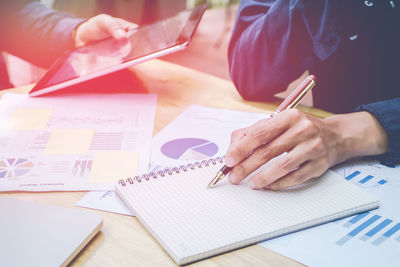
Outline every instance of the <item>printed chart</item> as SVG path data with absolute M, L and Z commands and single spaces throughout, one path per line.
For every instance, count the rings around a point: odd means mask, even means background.
M 109 190 L 114 188 L 114 183 L 120 178 L 120 172 L 115 172 L 109 180 L 104 180 L 102 175 L 108 170 L 125 170 L 124 165 L 136 166 L 130 169 L 129 175 L 134 175 L 148 171 L 151 144 L 157 96 L 148 94 L 144 95 L 127 94 L 105 95 L 90 94 L 61 96 L 51 96 L 44 98 L 32 98 L 27 95 L 5 94 L 2 98 L 0 108 L 0 191 L 60 191 L 93 190 Z M 130 158 L 127 153 L 135 155 L 134 159 Z
M 156 167 L 150 169 L 155 170 L 162 167 L 171 167 L 191 162 L 224 155 L 230 143 L 230 138 L 233 131 L 245 127 L 261 119 L 269 117 L 267 114 L 229 110 L 192 105 L 182 113 L 174 120 L 158 133 L 153 139 L 151 157 L 151 164 Z
M 381 245 L 385 241 L 390 238 L 397 233 L 400 229 L 400 223 L 395 223 L 392 219 L 386 218 L 378 214 L 374 214 L 369 211 L 369 212 L 362 213 L 355 216 L 346 221 L 342 226 L 351 229 L 347 234 L 335 242 L 337 245 L 342 246 L 353 239 L 353 238 L 361 240 L 365 242 L 370 241 L 372 245 L 377 246 Z M 400 235 L 394 240 L 400 241 Z M 368 228 L 373 225 L 375 225 L 372 228 Z M 370 229 L 371 230 L 365 231 L 366 229 Z M 359 234 L 363 232 L 365 234 Z
M 214 143 L 204 139 L 196 138 L 183 138 L 179 139 L 175 139 L 168 142 L 164 144 L 161 148 L 161 152 L 166 156 L 172 159 L 180 160 L 193 161 L 206 159 L 213 156 L 217 154 L 218 150 L 218 146 Z
M 25 175 L 30 172 L 34 165 L 30 160 L 22 158 L 7 158 L 3 159 L 0 159 L 0 179 L 3 178 L 16 178 Z
M 263 242 L 261 245 L 309 266 L 398 266 L 400 246 L 400 216 L 398 205 L 400 198 L 400 183 L 399 178 L 400 167 L 390 168 L 373 161 L 355 161 L 334 168 L 333 170 L 355 185 L 363 188 L 380 199 L 380 208 L 316 227 Z

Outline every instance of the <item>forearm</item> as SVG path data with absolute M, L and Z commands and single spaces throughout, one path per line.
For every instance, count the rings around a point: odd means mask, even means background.
M 384 129 L 386 133 L 388 140 L 388 151 L 384 154 L 376 158 L 386 165 L 391 166 L 397 165 L 400 161 L 400 97 L 397 98 L 391 99 L 364 105 L 362 105 L 356 110 L 366 111 L 373 115 Z
M 332 116 L 325 119 L 325 126 L 335 132 L 337 137 L 336 142 L 337 155 L 334 164 L 339 163 L 351 158 L 384 154 L 388 151 L 388 139 L 385 131 L 376 118 L 368 112 L 365 111 L 359 112 Z
M 320 0 L 310 1 L 262 1 L 249 0 L 241 2 L 236 23 L 229 46 L 228 54 L 232 79 L 243 97 L 252 100 L 267 100 L 276 93 L 285 90 L 288 84 L 317 62 L 325 59 L 336 50 L 340 42 L 340 38 L 335 31 L 339 21 L 333 18 L 338 15 L 339 1 Z
M 55 11 L 34 0 L 34 2 L 19 0 L 4 2 L 4 9 L 2 13 L 7 13 L 1 19 L 4 25 L 8 25 L 1 30 L 2 35 L 7 37 L 2 40 L 2 49 L 17 56 L 43 67 L 49 67 L 54 61 L 58 57 L 66 50 L 75 46 L 71 37 L 73 29 L 83 21 L 67 14 Z

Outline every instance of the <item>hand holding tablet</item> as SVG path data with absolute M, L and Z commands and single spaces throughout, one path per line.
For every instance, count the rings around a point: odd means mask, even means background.
M 183 11 L 173 17 L 160 21 L 128 30 L 128 39 L 123 39 L 108 38 L 77 48 L 72 51 L 68 51 L 55 62 L 44 76 L 29 93 L 30 96 L 37 96 L 45 94 L 98 77 L 127 68 L 140 63 L 184 49 L 189 43 L 197 27 L 206 8 L 204 4 L 191 9 Z

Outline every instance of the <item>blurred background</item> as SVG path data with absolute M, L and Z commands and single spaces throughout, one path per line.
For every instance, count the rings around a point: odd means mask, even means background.
M 88 18 L 101 13 L 105 13 L 113 16 L 120 17 L 140 25 L 149 23 L 172 16 L 178 12 L 195 6 L 201 4 L 207 4 L 208 8 L 189 47 L 183 51 L 161 58 L 165 60 L 211 74 L 224 79 L 230 79 L 228 68 L 227 55 L 227 49 L 228 43 L 234 22 L 239 0 L 123 0 L 42 0 L 42 2 L 48 6 L 60 11 L 71 13 L 78 17 L 84 18 Z M 18 86 L 36 82 L 43 75 L 46 70 L 41 69 L 11 55 L 7 55 L 7 63 L 11 80 L 14 86 Z
M 42 0 L 42 2 L 48 6 L 60 11 L 71 13 L 78 17 L 84 18 L 88 18 L 101 13 L 105 13 L 113 16 L 120 17 L 140 25 L 149 23 L 172 16 L 178 12 L 187 8 L 191 8 L 200 4 L 207 4 L 208 8 L 204 15 L 202 20 L 190 45 L 184 50 L 161 58 L 161 59 L 190 68 L 213 75 L 226 80 L 231 80 L 229 70 L 227 55 L 227 50 L 230 37 L 234 23 L 240 0 L 84 0 Z M 41 69 L 13 56 L 8 55 L 8 66 L 11 80 L 14 85 L 18 86 L 37 82 L 46 70 Z M 275 96 L 282 99 L 286 97 L 309 73 L 306 72 Z M 312 92 L 303 99 L 302 104 L 312 107 Z

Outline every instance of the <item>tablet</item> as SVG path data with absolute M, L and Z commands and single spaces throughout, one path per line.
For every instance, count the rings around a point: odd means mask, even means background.
M 206 5 L 200 5 L 195 8 L 183 11 L 170 18 L 136 28 L 128 31 L 128 38 L 123 40 L 116 40 L 110 37 L 67 52 L 57 59 L 40 81 L 36 84 L 29 94 L 31 96 L 37 96 L 45 94 L 123 69 L 146 61 L 184 49 L 189 43 L 197 27 L 206 8 Z

